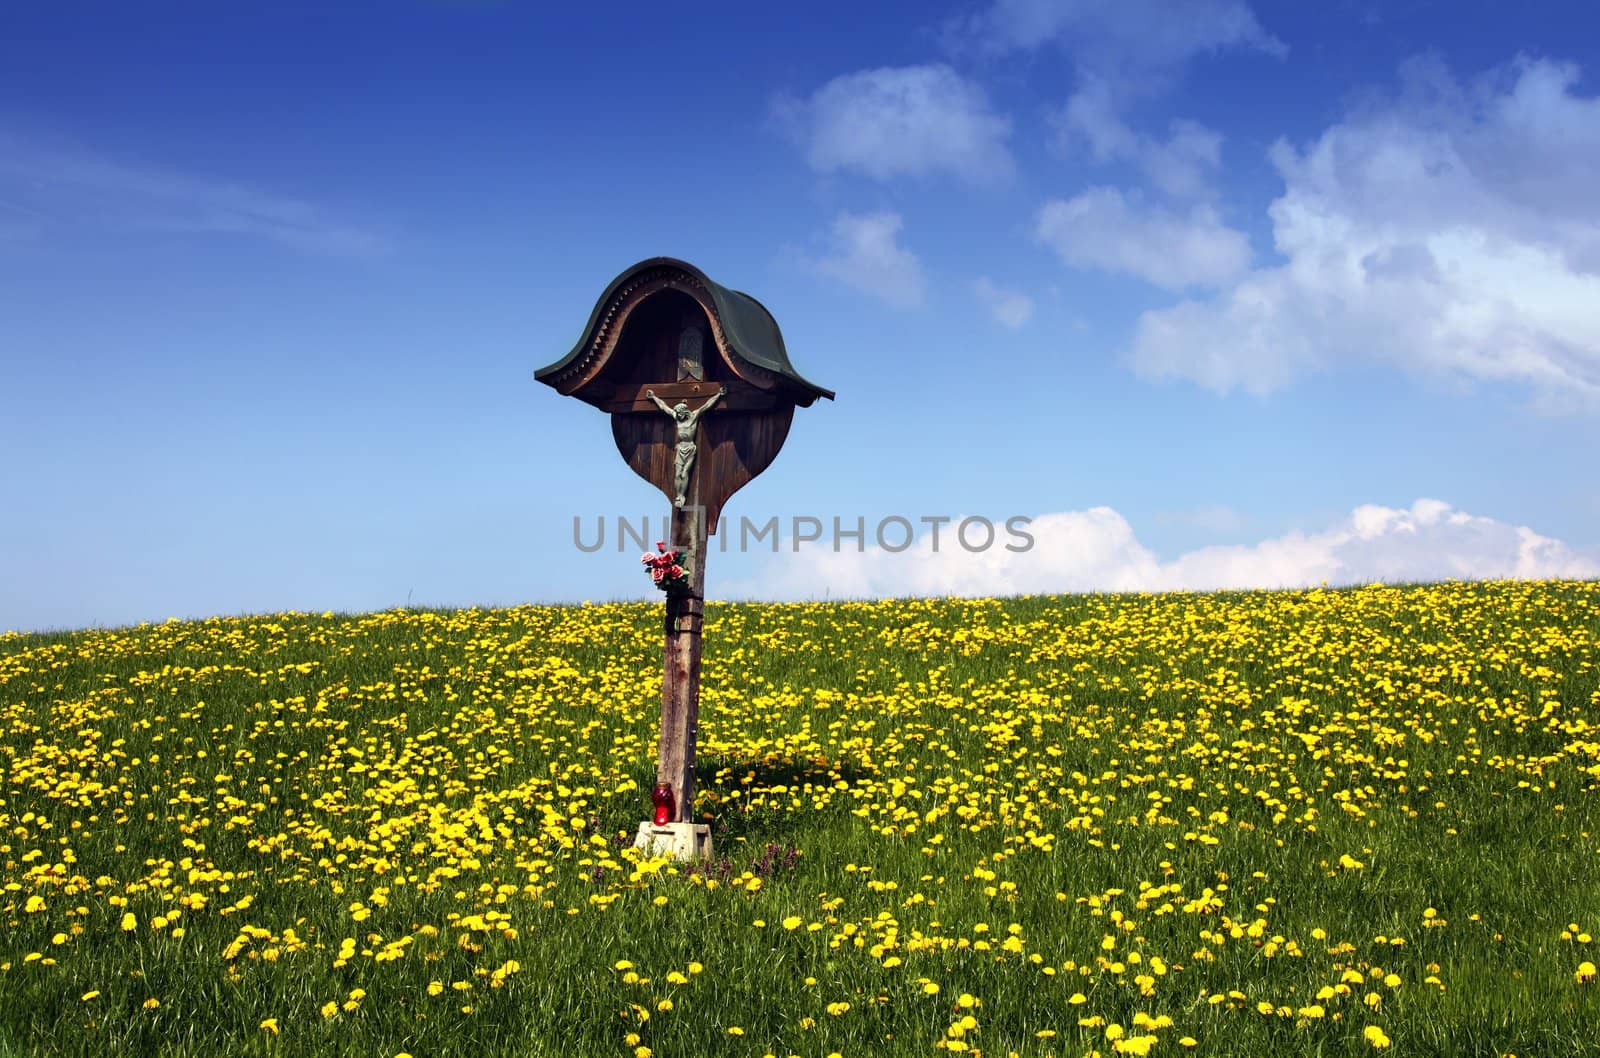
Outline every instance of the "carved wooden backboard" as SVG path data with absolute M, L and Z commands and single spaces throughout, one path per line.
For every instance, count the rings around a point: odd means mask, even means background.
M 796 407 L 833 394 L 798 375 L 789 362 L 777 324 L 765 307 L 748 295 L 720 287 L 686 262 L 660 257 L 642 262 L 620 275 L 602 296 L 578 345 L 564 359 L 538 372 L 538 379 L 610 413 L 616 446 L 630 467 L 675 502 L 679 494 L 678 467 L 689 467 L 684 504 L 703 508 L 706 532 L 715 532 L 725 502 L 772 463 L 786 439 Z M 695 416 L 690 450 L 684 449 L 675 413 Z
M 707 414 L 699 423 L 699 441 L 693 473 L 695 490 L 692 499 L 705 509 L 706 531 L 715 534 L 722 508 L 730 496 L 772 464 L 786 437 L 794 414 L 793 404 L 764 411 L 740 411 L 720 407 Z M 661 489 L 670 501 L 675 495 L 676 436 L 673 423 L 653 406 L 650 413 L 613 413 L 612 430 L 619 452 L 635 472 Z
M 669 500 L 674 499 L 677 450 L 676 423 L 648 397 L 649 392 L 673 406 L 683 402 L 692 412 L 720 392 L 716 405 L 698 420 L 692 478 L 698 504 L 704 508 L 707 532 L 714 532 L 727 499 L 772 464 L 787 437 L 795 405 L 739 377 L 716 351 L 710 335 L 711 321 L 701 304 L 677 290 L 662 290 L 640 305 L 625 321 L 610 371 L 603 371 L 598 381 L 611 383 L 611 427 L 619 452 L 634 471 L 658 487 Z

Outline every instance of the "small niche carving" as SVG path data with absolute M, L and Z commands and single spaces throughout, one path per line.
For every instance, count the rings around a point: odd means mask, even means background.
M 704 337 L 700 328 L 695 326 L 686 327 L 680 334 L 678 341 L 678 362 L 677 377 L 679 381 L 691 380 L 704 382 L 705 374 L 703 359 Z

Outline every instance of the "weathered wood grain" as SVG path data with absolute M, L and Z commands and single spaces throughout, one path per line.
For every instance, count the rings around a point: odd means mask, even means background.
M 677 822 L 692 822 L 699 695 L 699 681 L 703 631 L 705 560 L 708 551 L 693 512 L 687 507 L 673 512 L 673 545 L 687 551 L 690 588 L 687 594 L 668 594 L 664 627 L 663 671 L 657 781 L 672 785 Z M 691 490 L 691 505 L 698 499 Z
M 715 408 L 700 421 L 693 477 L 704 508 L 708 533 L 715 533 L 723 506 L 732 495 L 767 468 L 778 455 L 792 423 L 795 406 L 787 404 L 764 411 L 740 411 Z M 653 406 L 651 413 L 635 412 L 612 414 L 613 435 L 620 454 L 636 473 L 659 488 L 670 501 L 673 497 L 676 439 L 674 422 Z

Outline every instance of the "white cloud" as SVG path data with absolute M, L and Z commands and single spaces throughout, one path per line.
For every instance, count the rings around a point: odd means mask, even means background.
M 1281 57 L 1287 50 L 1283 43 L 1262 28 L 1248 4 L 1235 0 L 994 0 L 980 12 L 946 25 L 946 37 L 954 47 L 974 46 L 993 55 L 1054 45 L 1068 49 L 1081 69 L 1130 84 L 1137 79 L 1155 79 L 1197 55 L 1233 48 L 1254 50 Z
M 331 217 L 324 209 L 300 199 L 225 180 L 198 177 L 157 168 L 122 164 L 80 151 L 48 148 L 0 133 L 0 195 L 12 215 L 28 215 L 37 231 L 46 232 L 72 226 L 234 235 L 264 239 L 305 252 L 341 256 L 360 256 L 386 251 L 388 240 L 374 231 Z
M 1034 305 L 1032 299 L 1021 293 L 999 287 L 987 277 L 981 277 L 974 282 L 974 291 L 979 300 L 999 323 L 1014 330 L 1023 327 L 1032 316 Z
M 864 552 L 828 550 L 828 541 L 813 546 L 804 563 L 781 561 L 754 581 L 730 586 L 729 598 L 879 597 L 905 595 L 997 595 L 1055 592 L 1201 590 L 1295 587 L 1405 581 L 1518 578 L 1591 578 L 1600 576 L 1600 563 L 1530 529 L 1459 511 L 1438 500 L 1419 499 L 1407 510 L 1365 504 L 1331 527 L 1312 533 L 1294 532 L 1251 545 L 1206 547 L 1164 563 L 1138 541 L 1132 527 L 1117 511 L 1105 507 L 1041 515 L 1025 528 L 1034 542 L 1028 551 L 1009 551 L 1005 545 L 1021 546 L 1020 539 L 998 524 L 993 547 L 970 553 L 957 541 L 953 524 L 942 527 L 937 555 L 928 530 L 907 550 L 895 554 L 872 545 Z M 896 547 L 905 531 L 890 526 L 884 541 Z M 972 527 L 967 539 L 974 548 L 984 539 L 980 527 Z M 868 526 L 869 544 L 876 529 Z
M 1006 145 L 1012 123 L 992 110 L 983 90 L 944 64 L 866 70 L 832 79 L 807 100 L 779 99 L 775 111 L 804 144 L 809 165 L 821 172 L 855 170 L 882 181 L 899 176 L 947 173 L 978 184 L 1008 177 L 1015 166 Z
M 831 251 L 811 264 L 817 271 L 897 306 L 909 307 L 922 303 L 926 285 L 920 261 L 914 254 L 900 245 L 898 240 L 903 224 L 901 216 L 888 212 L 869 214 L 842 213 L 834 219 L 830 235 Z
M 1577 69 L 1553 62 L 1525 62 L 1465 86 L 1434 63 L 1413 63 L 1404 71 L 1406 88 L 1399 98 L 1354 113 L 1300 150 L 1280 142 L 1271 155 L 1286 187 L 1269 211 L 1283 265 L 1252 271 L 1212 299 L 1188 301 L 1141 317 L 1130 351 L 1135 370 L 1149 378 L 1186 377 L 1212 389 L 1269 392 L 1307 370 L 1353 361 L 1386 363 L 1420 373 L 1529 384 L 1548 401 L 1600 402 L 1600 196 L 1594 195 L 1594 172 L 1600 172 L 1600 98 L 1576 93 Z
M 1246 270 L 1251 251 L 1246 235 L 1223 224 L 1212 207 L 1200 203 L 1182 213 L 1148 203 L 1135 192 L 1127 196 L 1115 188 L 1097 186 L 1069 199 L 1048 201 L 1037 215 L 1035 237 L 1055 249 L 1065 262 L 1076 267 L 1125 273 L 1169 289 L 1224 285 Z
M 1220 168 L 1222 136 L 1198 123 L 1182 119 L 1171 122 L 1169 135 L 1164 141 L 1135 131 L 1124 122 L 1110 87 L 1102 80 L 1090 79 L 1054 119 L 1059 147 L 1072 152 L 1081 141 L 1097 162 L 1125 161 L 1137 165 L 1156 188 L 1175 197 L 1198 197 L 1210 194 L 1212 178 Z

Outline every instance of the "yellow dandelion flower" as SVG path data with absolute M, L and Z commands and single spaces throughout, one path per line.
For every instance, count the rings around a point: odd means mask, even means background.
M 1390 1046 L 1391 1040 L 1379 1026 L 1371 1025 L 1365 1028 L 1363 1035 L 1366 1041 L 1375 1049 L 1383 1049 Z
M 125 912 L 121 919 L 120 926 L 122 931 L 129 932 L 134 931 L 137 927 L 138 923 L 136 915 L 132 912 Z
M 260 1030 L 267 1032 L 273 1035 L 279 1034 L 279 1027 L 277 1018 L 268 1018 L 261 1021 L 258 1026 Z

